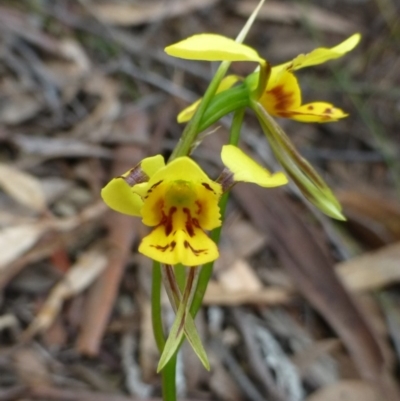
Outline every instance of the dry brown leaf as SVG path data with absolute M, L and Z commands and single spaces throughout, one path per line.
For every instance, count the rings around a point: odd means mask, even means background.
M 6 228 L 0 231 L 0 272 L 5 269 L 8 265 L 19 257 L 32 247 L 39 239 L 47 229 L 45 225 L 38 223 L 33 224 L 25 224 Z
M 0 164 L 0 187 L 10 196 L 20 203 L 37 212 L 41 212 L 45 211 L 47 207 L 44 193 L 40 182 L 33 176 L 5 164 Z
M 108 260 L 106 255 L 98 249 L 93 249 L 84 253 L 70 269 L 59 283 L 53 288 L 41 309 L 24 334 L 29 337 L 47 329 L 52 323 L 58 314 L 65 300 L 79 293 L 89 286 L 99 275 L 103 271 L 107 264 Z
M 98 141 L 99 139 L 104 137 L 104 132 L 108 133 L 110 130 L 110 124 L 116 119 L 120 112 L 121 107 L 121 103 L 118 97 L 118 91 L 119 87 L 116 81 L 99 73 L 97 74 L 93 73 L 85 83 L 83 90 L 89 94 L 99 96 L 100 100 L 88 116 L 85 117 L 82 121 L 75 125 L 70 135 L 78 137 L 84 136 L 89 138 L 93 141 Z
M 372 191 L 364 190 L 362 191 L 343 191 L 338 194 L 338 198 L 343 206 L 345 214 L 348 218 L 350 228 L 357 233 L 357 238 L 362 239 L 371 246 L 378 247 L 396 240 L 400 240 L 400 203 L 385 194 L 370 193 Z
M 233 251 L 237 257 L 245 258 L 252 255 L 261 249 L 266 245 L 267 239 L 266 235 L 258 230 L 251 224 L 242 218 L 236 220 L 230 224 L 227 224 L 224 228 L 223 236 L 224 240 L 230 243 Z
M 239 259 L 227 268 L 219 272 L 218 276 L 218 280 L 223 288 L 227 291 L 234 291 L 238 292 L 242 291 L 246 292 L 255 292 L 260 291 L 264 286 L 250 265 L 243 259 Z
M 89 73 L 91 68 L 91 63 L 89 58 L 81 45 L 77 41 L 70 39 L 65 39 L 59 42 L 59 50 L 62 55 L 67 59 L 73 61 L 78 68 L 80 75 L 83 75 Z
M 385 247 L 377 251 L 368 253 L 341 263 L 337 264 L 337 271 L 344 284 L 353 291 L 366 291 L 380 288 L 384 286 L 400 282 L 400 243 L 396 243 Z
M 49 371 L 45 363 L 44 357 L 37 351 L 32 348 L 24 348 L 16 350 L 13 356 L 13 366 L 20 380 L 25 384 L 35 386 L 43 385 L 47 385 L 51 384 L 51 376 Z
M 7 101 L 5 101 L 0 110 L 0 122 L 10 126 L 19 124 L 32 118 L 43 108 L 43 104 L 38 97 L 39 96 L 34 96 L 28 93 L 17 93 L 13 95 L 8 97 L 7 96 Z
M 210 358 L 212 369 L 212 373 L 208 383 L 213 393 L 219 398 L 225 401 L 241 401 L 243 398 L 241 391 L 236 382 L 228 372 L 225 367 L 218 358 L 211 353 Z
M 133 4 L 130 2 L 110 2 L 104 3 L 92 2 L 90 9 L 99 19 L 108 24 L 124 26 L 130 26 L 153 22 L 159 20 L 178 16 L 188 14 L 197 10 L 209 7 L 217 3 L 220 0 L 194 0 L 176 1 L 165 2 L 163 1 L 141 2 Z
M 210 281 L 207 287 L 203 303 L 207 305 L 222 305 L 231 306 L 247 304 L 264 304 L 269 305 L 287 303 L 292 297 L 290 293 L 282 289 L 274 287 L 264 288 L 257 291 L 240 290 L 236 291 L 228 291 L 221 285 L 215 281 Z
M 276 252 L 280 260 L 292 277 L 297 287 L 301 292 L 332 326 L 348 348 L 362 376 L 371 379 L 384 376 L 384 357 L 381 351 L 376 334 L 372 331 L 364 316 L 333 272 L 333 264 L 299 216 L 298 212 L 282 193 L 277 190 L 270 190 L 267 197 L 264 190 L 257 187 L 250 187 L 245 191 L 234 188 L 233 192 L 235 197 L 246 210 L 256 227 L 271 233 L 271 245 Z M 388 387 L 388 393 L 393 389 Z
M 260 20 L 264 20 L 289 24 L 305 21 L 315 29 L 328 32 L 347 34 L 353 33 L 360 28 L 353 22 L 344 18 L 337 14 L 309 4 L 306 5 L 289 2 L 268 1 L 260 11 L 257 18 Z M 240 15 L 247 17 L 253 12 L 258 2 L 243 0 L 236 5 L 236 12 Z
M 344 380 L 329 386 L 325 387 L 308 397 L 305 401 L 381 401 L 382 399 L 374 390 L 372 386 L 365 382 L 353 380 L 349 380 L 345 381 Z

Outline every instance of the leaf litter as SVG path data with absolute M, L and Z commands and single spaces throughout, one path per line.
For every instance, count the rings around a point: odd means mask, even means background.
M 172 7 L 160 0 L 149 2 L 73 2 L 65 0 L 51 3 L 36 2 L 17 5 L 7 1 L 0 9 L 1 60 L 0 135 L 0 285 L 4 290 L 0 311 L 1 363 L 0 399 L 129 400 L 127 394 L 150 398 L 160 397 L 160 378 L 155 375 L 158 359 L 151 331 L 149 285 L 151 267 L 136 251 L 142 229 L 131 219 L 107 211 L 98 194 L 104 183 L 150 153 L 169 153 L 181 130 L 174 118 L 187 101 L 201 94 L 211 74 L 203 64 L 172 61 L 162 54 L 163 46 L 200 31 L 214 31 L 234 37 L 242 25 L 251 2 L 174 1 Z M 207 318 L 201 318 L 200 332 L 212 366 L 209 374 L 183 353 L 180 377 L 184 398 L 322 401 L 400 399 L 395 371 L 399 365 L 399 249 L 400 205 L 393 161 L 400 157 L 399 124 L 395 118 L 398 106 L 389 90 L 400 85 L 394 66 L 399 56 L 395 28 L 388 3 L 344 3 L 323 1 L 317 4 L 267 3 L 247 40 L 275 64 L 292 52 L 294 44 L 306 51 L 321 34 L 328 45 L 356 30 L 369 31 L 346 69 L 336 62 L 334 79 L 327 69 L 304 73 L 307 96 L 317 90 L 327 99 L 341 101 L 352 116 L 339 124 L 315 126 L 309 132 L 290 120 L 283 122 L 285 129 L 338 193 L 349 222 L 336 224 L 311 212 L 292 189 L 265 191 L 236 188 L 230 201 L 221 254 L 205 298 Z M 218 150 L 226 133 L 223 126 L 203 140 L 208 152 L 196 151 L 196 157 L 211 169 L 220 168 Z M 247 116 L 249 151 L 271 166 L 277 166 L 253 128 L 253 116 Z M 53 287 L 35 285 L 45 273 Z M 231 66 L 239 74 L 242 65 Z M 165 307 L 165 317 L 173 312 Z

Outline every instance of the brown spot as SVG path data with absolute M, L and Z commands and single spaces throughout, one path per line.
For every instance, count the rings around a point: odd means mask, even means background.
M 314 106 L 310 105 L 307 107 L 307 110 L 311 110 L 309 111 L 314 110 Z
M 282 111 L 284 111 L 289 108 L 289 107 L 293 102 L 294 101 L 293 92 L 288 92 L 284 90 L 284 86 L 282 85 L 278 85 L 266 93 L 272 95 L 275 99 L 275 109 L 277 112 Z
M 327 108 L 324 110 L 324 114 L 332 114 L 333 111 L 332 108 Z
M 215 192 L 211 187 L 210 185 L 206 183 L 204 183 L 200 184 L 208 190 L 214 193 L 215 195 Z

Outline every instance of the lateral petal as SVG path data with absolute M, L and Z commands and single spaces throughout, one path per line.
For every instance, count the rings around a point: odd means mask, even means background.
M 332 104 L 323 102 L 314 102 L 312 103 L 305 104 L 295 109 L 289 110 L 287 111 L 287 115 L 285 116 L 294 120 L 302 122 L 316 122 L 320 123 L 336 121 L 340 119 L 344 118 L 349 115 L 342 110 L 333 106 Z
M 254 160 L 245 154 L 242 150 L 235 146 L 231 145 L 226 145 L 222 147 L 221 156 L 223 163 L 233 174 L 235 181 L 242 182 L 248 182 L 256 184 L 263 187 L 274 187 L 287 184 L 288 180 L 284 173 L 280 172 L 276 173 L 272 173 L 260 165 Z
M 347 53 L 355 48 L 361 39 L 361 35 L 357 33 L 348 38 L 344 41 L 337 45 L 331 48 L 318 48 L 306 54 L 301 54 L 296 57 L 291 61 L 275 67 L 277 72 L 278 71 L 286 69 L 287 70 L 292 71 L 311 66 L 316 65 L 322 64 L 330 60 L 336 59 L 342 57 Z
M 129 215 L 134 216 L 140 216 L 140 211 L 143 205 L 143 202 L 140 196 L 132 192 L 132 187 L 128 185 L 128 184 L 123 177 L 118 177 L 111 180 L 101 191 L 101 196 L 105 203 L 112 209 L 118 212 Z

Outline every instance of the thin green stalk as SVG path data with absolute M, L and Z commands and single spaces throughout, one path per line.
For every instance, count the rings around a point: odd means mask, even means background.
M 230 62 L 224 60 L 220 65 L 217 71 L 209 85 L 200 104 L 193 117 L 186 126 L 178 143 L 171 155 L 170 160 L 171 162 L 175 158 L 188 155 L 195 140 L 199 132 L 199 126 L 204 113 L 215 94 L 221 81 L 225 75 L 230 65 Z
M 162 321 L 161 300 L 161 285 L 162 279 L 160 262 L 153 261 L 152 288 L 151 298 L 152 308 L 152 323 L 154 336 L 160 355 L 164 348 L 166 341 L 165 339 Z M 176 401 L 176 381 L 175 377 L 176 365 L 176 356 L 173 356 L 164 368 L 162 372 L 162 383 L 163 401 Z
M 195 317 L 201 306 L 207 286 L 212 274 L 214 262 L 211 262 L 204 265 L 201 269 L 196 290 L 190 310 L 193 317 Z M 242 126 L 245 111 L 244 107 L 235 111 L 230 131 L 229 144 L 237 146 L 239 142 L 241 128 Z M 219 205 L 222 223 L 223 223 L 229 196 L 229 192 L 223 194 L 220 200 Z M 212 231 L 210 237 L 217 245 L 220 239 L 222 228 L 222 224 Z
M 154 261 L 153 260 L 152 281 L 151 303 L 152 309 L 152 321 L 153 331 L 155 339 L 159 352 L 161 353 L 165 345 L 166 340 L 165 339 L 163 326 L 162 322 L 161 299 L 161 285 L 162 279 L 160 262 Z
M 176 401 L 176 370 L 177 354 L 175 354 L 164 367 L 161 373 L 162 375 L 162 395 L 164 401 Z

